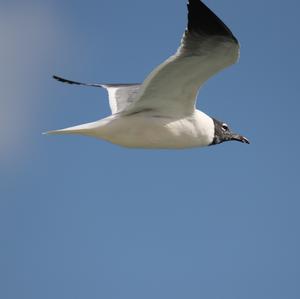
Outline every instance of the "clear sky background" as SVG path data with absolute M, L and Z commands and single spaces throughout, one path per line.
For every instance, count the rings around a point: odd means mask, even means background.
M 299 166 L 299 89 L 300 5 L 298 0 L 205 1 L 225 22 L 240 40 L 242 46 L 240 63 L 211 79 L 199 94 L 198 107 L 210 115 L 227 122 L 233 129 L 249 138 L 251 146 L 233 142 L 209 148 L 176 151 L 164 150 L 129 150 L 95 139 L 77 136 L 42 136 L 41 132 L 100 119 L 109 113 L 105 91 L 64 85 L 50 79 L 53 73 L 70 79 L 102 83 L 139 82 L 156 66 L 176 50 L 186 24 L 185 0 L 51 1 L 2 1 L 0 5 L 0 222 L 0 297 L 4 299 L 64 299 L 68 298 L 143 299 L 189 298 L 222 299 L 300 299 L 299 187 L 300 183 Z

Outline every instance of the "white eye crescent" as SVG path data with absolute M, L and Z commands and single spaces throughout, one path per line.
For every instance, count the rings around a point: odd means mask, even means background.
M 225 123 L 223 123 L 222 126 L 222 128 L 224 131 L 228 131 L 229 130 L 229 126 Z

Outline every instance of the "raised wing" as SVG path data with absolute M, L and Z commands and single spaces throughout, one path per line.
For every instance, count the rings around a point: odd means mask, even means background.
M 108 91 L 109 99 L 109 103 L 112 113 L 113 114 L 118 113 L 122 111 L 136 100 L 141 84 L 136 83 L 132 84 L 108 84 L 88 83 L 84 83 L 70 80 L 57 76 L 53 76 L 54 79 L 61 82 L 74 85 L 88 86 L 93 87 L 104 88 Z
M 153 110 L 160 115 L 169 116 L 185 116 L 190 114 L 194 111 L 196 98 L 198 90 L 203 83 L 209 78 L 218 72 L 236 62 L 239 56 L 239 45 L 237 40 L 226 25 L 200 0 L 188 0 L 188 25 L 183 37 L 179 48 L 176 53 L 152 71 L 142 85 L 140 91 L 138 99 L 124 111 L 127 114 L 135 113 L 145 110 Z

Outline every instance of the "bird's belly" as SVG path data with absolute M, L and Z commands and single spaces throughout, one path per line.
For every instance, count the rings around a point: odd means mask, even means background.
M 181 119 L 177 120 L 159 117 L 142 117 L 138 116 L 126 116 L 114 119 L 106 126 L 105 131 L 100 137 L 112 143 L 126 147 L 141 148 L 181 148 L 196 147 L 208 145 L 210 141 L 207 135 L 197 128 L 192 121 L 185 119 Z

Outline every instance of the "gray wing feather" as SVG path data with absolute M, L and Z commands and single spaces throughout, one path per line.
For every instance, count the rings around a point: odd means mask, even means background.
M 74 85 L 86 86 L 91 87 L 105 88 L 107 90 L 109 98 L 109 103 L 112 113 L 113 114 L 121 112 L 134 102 L 137 97 L 141 84 L 137 83 L 127 84 L 108 84 L 88 83 L 84 83 L 76 81 L 70 80 L 57 76 L 53 76 L 54 79 L 60 82 L 69 84 Z
M 139 94 L 140 85 L 134 84 L 136 85 L 118 85 L 112 84 L 114 85 L 102 85 L 103 87 L 107 89 L 109 97 L 109 103 L 112 113 L 113 114 L 121 112 L 127 108 L 130 104 L 134 103 L 137 98 L 138 92 Z
M 181 44 L 176 53 L 152 71 L 141 86 L 138 100 L 133 104 L 129 106 L 125 112 L 129 114 L 144 110 L 153 110 L 158 112 L 163 115 L 176 116 L 184 116 L 189 115 L 194 112 L 197 93 L 206 80 L 220 71 L 236 62 L 239 56 L 239 45 L 237 40 L 227 26 L 200 0 L 188 0 L 188 25 L 182 39 Z

